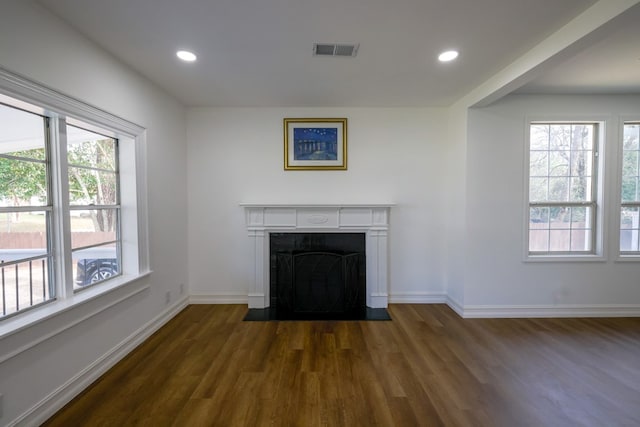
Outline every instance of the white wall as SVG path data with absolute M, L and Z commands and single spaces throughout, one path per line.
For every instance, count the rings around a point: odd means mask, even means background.
M 615 233 L 617 185 L 617 137 L 620 117 L 640 119 L 640 96 L 516 96 L 508 97 L 489 107 L 469 110 L 467 157 L 467 235 L 464 303 L 467 308 L 511 307 L 520 305 L 528 307 L 586 306 L 640 305 L 640 263 L 615 262 Z M 531 263 L 523 262 L 525 199 L 524 186 L 528 171 L 524 163 L 526 146 L 527 118 L 550 119 L 601 119 L 606 121 L 607 135 L 605 154 L 605 223 L 607 258 L 605 262 L 559 262 Z
M 297 109 L 275 108 L 247 109 L 193 109 L 188 111 L 189 251 L 190 291 L 193 298 L 203 301 L 246 301 L 247 291 L 253 273 L 248 267 L 253 256 L 240 202 L 390 202 L 398 204 L 392 210 L 389 236 L 390 301 L 426 301 L 436 297 L 442 301 L 444 293 L 444 227 L 446 216 L 443 204 L 447 189 L 444 181 L 446 170 L 445 160 L 447 121 L 446 111 L 438 109 L 393 109 L 373 108 Z M 348 171 L 283 171 L 283 119 L 287 117 L 348 117 Z
M 5 425 L 26 415 L 26 421 L 32 423 L 60 402 L 58 398 L 79 385 L 92 374 L 84 369 L 104 363 L 144 327 L 170 311 L 179 298 L 179 283 L 187 283 L 186 204 L 186 134 L 184 108 L 159 89 L 81 36 L 61 21 L 30 0 L 3 0 L 0 16 L 0 66 L 135 123 L 147 129 L 150 252 L 151 276 L 140 281 L 149 284 L 150 288 L 118 303 L 126 292 L 118 291 L 71 310 L 34 328 L 29 328 L 11 336 L 11 340 L 27 343 L 44 339 L 41 343 L 0 363 L 0 389 L 4 402 L 0 425 Z M 66 329 L 76 318 L 92 313 L 103 304 L 114 304 L 111 308 L 87 319 L 78 325 Z M 170 305 L 165 303 L 166 291 L 172 292 Z M 2 355 L 11 351 L 0 341 Z
M 466 104 L 458 103 L 450 108 L 448 112 L 448 131 L 446 165 L 446 190 L 447 196 L 445 205 L 447 214 L 446 227 L 446 264 L 445 276 L 447 299 L 450 306 L 460 314 L 464 305 L 466 224 L 466 207 L 467 123 L 468 111 Z

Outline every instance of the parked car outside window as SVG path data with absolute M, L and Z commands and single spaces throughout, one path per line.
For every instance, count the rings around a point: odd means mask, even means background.
M 85 258 L 77 261 L 76 281 L 75 279 L 76 285 L 81 287 L 100 282 L 119 274 L 119 270 L 117 260 L 116 258 L 109 258 L 91 259 Z

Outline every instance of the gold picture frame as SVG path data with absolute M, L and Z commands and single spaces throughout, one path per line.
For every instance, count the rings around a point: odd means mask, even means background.
M 347 170 L 347 118 L 284 118 L 284 170 Z

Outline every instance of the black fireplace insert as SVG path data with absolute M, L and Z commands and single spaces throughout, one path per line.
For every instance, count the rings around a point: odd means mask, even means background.
M 270 238 L 270 285 L 271 307 L 277 311 L 279 318 L 312 319 L 361 318 L 366 309 L 366 284 L 365 233 L 271 233 Z

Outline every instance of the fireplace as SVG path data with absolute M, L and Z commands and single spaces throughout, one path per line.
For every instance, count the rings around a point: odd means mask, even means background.
M 253 276 L 249 285 L 248 300 L 249 308 L 267 308 L 277 301 L 279 294 L 272 295 L 271 278 L 272 274 L 271 259 L 271 235 L 284 234 L 312 234 L 317 236 L 321 234 L 359 234 L 364 237 L 364 303 L 367 308 L 386 308 L 388 304 L 388 239 L 390 204 L 269 204 L 243 203 L 247 228 L 252 245 L 252 254 L 250 262 Z M 327 258 L 312 260 L 311 263 L 328 263 L 334 266 L 333 276 L 337 275 L 337 256 L 341 257 L 352 250 L 328 250 Z M 339 274 L 355 274 L 347 270 Z M 326 298 L 335 300 L 330 292 Z M 351 261 L 342 258 L 339 263 Z M 358 297 L 362 298 L 361 291 Z M 329 280 L 325 278 L 316 280 Z
M 270 233 L 270 306 L 276 310 L 278 319 L 292 318 L 299 319 L 312 318 L 317 319 L 321 318 L 334 319 L 362 318 L 366 310 L 366 282 L 365 233 Z

